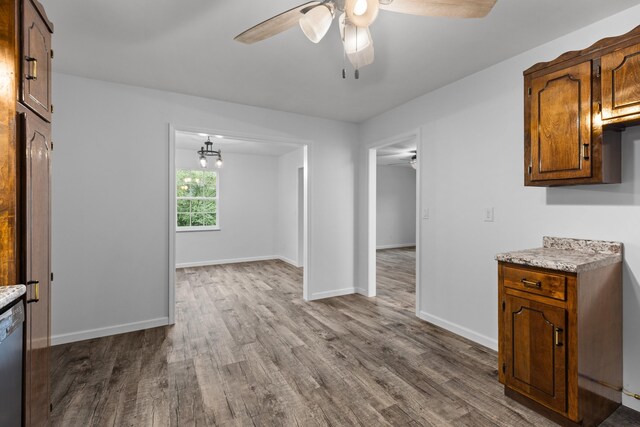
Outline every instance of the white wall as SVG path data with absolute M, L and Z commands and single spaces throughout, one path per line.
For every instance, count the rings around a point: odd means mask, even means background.
M 53 268 L 56 277 L 52 293 L 52 326 L 53 342 L 58 343 L 165 324 L 168 318 L 169 125 L 204 128 L 269 137 L 312 141 L 309 156 L 310 192 L 310 228 L 309 298 L 354 292 L 354 255 L 355 142 L 357 138 L 357 125 L 118 84 L 53 73 L 53 96 L 56 112 L 53 122 L 53 139 L 56 143 L 53 158 Z
M 299 258 L 299 190 L 298 169 L 304 166 L 304 157 L 303 148 L 297 150 L 278 157 L 278 181 L 277 185 L 279 197 L 278 202 L 278 213 L 276 221 L 277 225 L 276 244 L 276 251 L 279 257 L 296 266 L 302 266 L 303 260 Z
M 422 207 L 430 210 L 430 218 L 423 221 L 421 240 L 423 248 L 421 256 L 420 307 L 422 317 L 492 347 L 496 347 L 497 329 L 497 267 L 493 256 L 499 252 L 540 246 L 543 235 L 613 240 L 625 243 L 624 280 L 624 386 L 637 392 L 640 388 L 640 284 L 640 128 L 627 129 L 623 139 L 623 184 L 554 188 L 525 188 L 523 184 L 523 70 L 537 62 L 550 60 L 566 51 L 584 48 L 604 37 L 621 34 L 635 27 L 640 21 L 640 5 L 633 8 L 515 57 L 443 88 L 423 96 L 368 121 L 360 128 L 363 147 L 377 140 L 420 128 L 422 137 L 419 155 L 421 162 Z M 359 215 L 359 281 L 366 284 L 366 163 L 366 147 L 361 152 Z M 495 222 L 483 222 L 484 207 L 495 207 Z M 624 397 L 624 404 L 640 410 L 640 402 Z
M 376 215 L 377 219 L 376 227 L 377 249 L 414 245 L 416 240 L 416 171 L 409 167 L 377 165 L 376 197 L 377 209 Z
M 175 247 L 177 267 L 221 263 L 238 260 L 267 259 L 275 258 L 276 225 L 278 206 L 278 157 L 272 156 L 230 153 L 224 153 L 224 167 L 218 171 L 219 188 L 218 219 L 221 230 L 209 231 L 176 231 Z M 194 150 L 176 149 L 176 168 L 187 168 L 200 169 L 198 158 Z M 215 169 L 214 162 L 210 161 L 207 168 Z

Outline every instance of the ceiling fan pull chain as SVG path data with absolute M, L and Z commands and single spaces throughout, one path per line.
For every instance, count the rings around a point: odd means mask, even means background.
M 356 56 L 358 53 L 358 28 L 356 25 L 355 30 L 355 35 L 356 33 L 355 42 L 355 48 Z M 357 65 L 355 66 L 355 70 L 354 75 L 355 79 L 359 79 L 359 55 L 358 58 Z
M 345 37 L 343 33 L 342 37 L 343 53 L 343 59 L 342 78 L 345 79 L 346 79 L 346 46 L 345 48 L 344 43 Z

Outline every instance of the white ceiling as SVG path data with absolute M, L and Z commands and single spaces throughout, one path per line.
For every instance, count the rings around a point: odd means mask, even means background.
M 378 165 L 394 166 L 407 167 L 411 167 L 410 163 L 411 157 L 415 154 L 416 146 L 416 141 L 413 137 L 404 141 L 400 141 L 392 145 L 381 148 L 376 150 L 377 162 Z
M 308 41 L 298 27 L 262 42 L 247 46 L 232 40 L 234 36 L 257 23 L 303 2 L 299 0 L 135 0 L 88 1 L 84 0 L 43 0 L 44 6 L 55 25 L 54 44 L 56 55 L 54 70 L 75 75 L 329 118 L 359 122 L 381 113 L 405 102 L 521 52 L 637 4 L 639 0 L 499 0 L 487 18 L 476 20 L 463 20 L 411 16 L 382 11 L 371 28 L 376 58 L 373 64 L 362 69 L 359 80 L 354 80 L 351 71 L 347 80 L 341 78 L 343 56 L 336 21 L 323 41 L 316 45 Z
M 270 156 L 279 156 L 293 151 L 301 147 L 299 145 L 282 143 L 253 141 L 241 140 L 229 138 L 222 135 L 211 135 L 210 139 L 213 144 L 213 150 L 221 149 L 224 157 L 224 153 L 234 153 Z M 190 132 L 176 131 L 175 143 L 176 149 L 187 149 L 196 151 L 203 147 L 204 143 L 207 139 L 207 135 L 202 133 L 194 133 Z

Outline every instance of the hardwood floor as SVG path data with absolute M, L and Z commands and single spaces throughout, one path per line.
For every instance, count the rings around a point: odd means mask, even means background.
M 396 310 L 403 310 L 411 313 L 415 313 L 415 279 L 415 265 L 416 261 L 415 252 L 415 247 L 379 250 L 378 249 L 376 258 L 377 292 L 377 298 L 383 303 L 388 305 Z
M 271 261 L 184 269 L 178 270 L 176 325 L 53 347 L 53 426 L 206 426 L 381 426 L 552 426 L 550 422 L 504 396 L 496 372 L 496 353 L 414 317 L 414 285 L 407 285 L 413 269 L 392 260 L 413 260 L 411 250 L 380 252 L 378 298 L 353 295 L 306 303 L 301 299 L 301 271 L 280 261 Z M 640 425 L 640 414 L 622 408 L 604 424 L 608 426 Z

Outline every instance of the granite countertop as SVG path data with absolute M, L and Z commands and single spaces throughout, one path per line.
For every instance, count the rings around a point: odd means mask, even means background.
M 0 286 L 0 310 L 4 309 L 7 306 L 26 293 L 26 286 L 22 285 L 16 285 L 12 286 Z
M 595 269 L 617 263 L 622 262 L 623 244 L 618 242 L 549 237 L 545 236 L 543 240 L 543 247 L 497 254 L 495 260 L 529 266 L 538 267 L 574 273 L 578 273 Z

